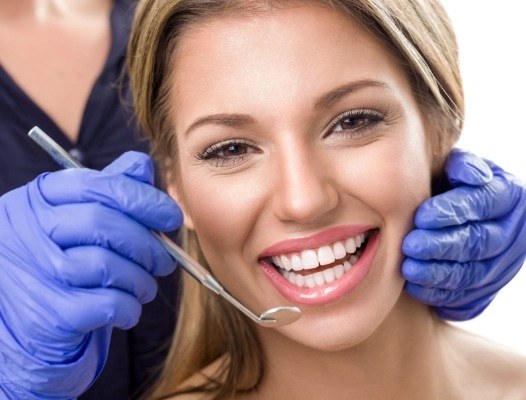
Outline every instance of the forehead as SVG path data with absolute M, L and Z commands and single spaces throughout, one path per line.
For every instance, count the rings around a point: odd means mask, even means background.
M 195 105 L 207 112 L 235 112 L 244 107 L 255 105 L 274 99 L 274 106 L 288 107 L 312 100 L 321 93 L 345 82 L 371 79 L 384 81 L 393 88 L 409 89 L 409 81 L 387 47 L 351 17 L 331 7 L 318 4 L 303 5 L 239 14 L 206 20 L 183 33 L 173 57 L 174 98 L 179 119 L 196 113 Z

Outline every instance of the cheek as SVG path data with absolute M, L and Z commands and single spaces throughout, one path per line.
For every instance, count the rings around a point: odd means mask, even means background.
M 183 184 L 188 213 L 194 224 L 202 250 L 210 265 L 220 267 L 225 264 L 223 260 L 234 255 L 238 255 L 258 215 L 258 210 L 256 205 L 263 194 L 264 188 L 259 184 L 260 180 L 254 178 L 246 179 L 242 176 L 210 176 L 197 171 L 193 174 L 190 170 L 186 175 Z
M 431 175 L 431 165 L 429 161 L 423 133 L 419 130 L 413 131 L 409 130 L 408 134 L 391 136 L 372 145 L 374 149 L 365 149 L 359 160 L 360 175 L 357 179 L 364 188 L 364 197 L 369 198 L 367 202 L 381 214 L 387 218 L 397 216 L 402 217 L 413 214 L 419 203 L 430 195 Z
M 418 130 L 402 135 L 394 135 L 386 137 L 357 150 L 350 155 L 353 167 L 342 171 L 341 182 L 352 183 L 352 190 L 362 202 L 370 207 L 388 223 L 396 221 L 398 225 L 402 224 L 406 230 L 411 226 L 413 214 L 420 203 L 430 196 L 431 166 L 426 148 L 423 132 Z

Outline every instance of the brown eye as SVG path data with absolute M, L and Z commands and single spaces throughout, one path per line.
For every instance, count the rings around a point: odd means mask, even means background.
M 216 167 L 223 167 L 223 168 L 241 165 L 255 154 L 261 153 L 261 151 L 255 144 L 239 139 L 233 139 L 228 141 L 217 143 L 212 145 L 203 151 L 197 154 L 196 158 L 204 161 Z
M 358 116 L 360 117 L 347 117 L 341 121 L 340 125 L 341 125 L 342 130 L 351 129 L 355 129 L 365 125 L 369 122 L 369 118 L 362 116 Z
M 354 136 L 360 134 L 360 135 L 373 128 L 378 124 L 385 120 L 385 115 L 375 110 L 369 110 L 365 109 L 363 110 L 354 110 L 344 113 L 339 116 L 331 123 L 331 127 L 328 131 L 328 134 L 334 133 Z
M 220 151 L 218 155 L 225 157 L 233 157 L 241 155 L 248 153 L 248 149 L 247 145 L 240 143 L 233 143 L 226 146 Z

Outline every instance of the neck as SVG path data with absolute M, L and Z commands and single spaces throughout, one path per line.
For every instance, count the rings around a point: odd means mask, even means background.
M 287 398 L 285 393 L 294 393 L 293 398 L 320 398 L 343 399 L 348 398 L 351 393 L 353 398 L 376 398 L 431 399 L 443 394 L 442 382 L 447 370 L 445 367 L 447 347 L 443 342 L 447 325 L 441 322 L 427 307 L 417 303 L 404 294 L 390 314 L 370 337 L 352 348 L 333 352 L 322 351 L 306 347 L 290 340 L 274 330 L 261 330 L 261 340 L 268 360 L 266 373 L 261 389 L 261 398 Z

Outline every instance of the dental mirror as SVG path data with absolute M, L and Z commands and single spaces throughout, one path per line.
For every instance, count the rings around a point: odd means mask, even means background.
M 184 270 L 203 285 L 228 301 L 253 321 L 263 326 L 272 327 L 278 327 L 290 324 L 298 320 L 301 316 L 301 311 L 298 307 L 288 306 L 284 306 L 272 308 L 262 313 L 259 316 L 247 308 L 228 293 L 213 277 L 207 270 L 194 260 L 183 250 L 166 236 L 163 233 L 151 232 L 162 244 L 169 253 L 181 266 Z M 83 166 L 38 127 L 34 127 L 29 131 L 28 136 L 32 139 L 54 159 L 59 164 L 64 168 L 82 168 Z

